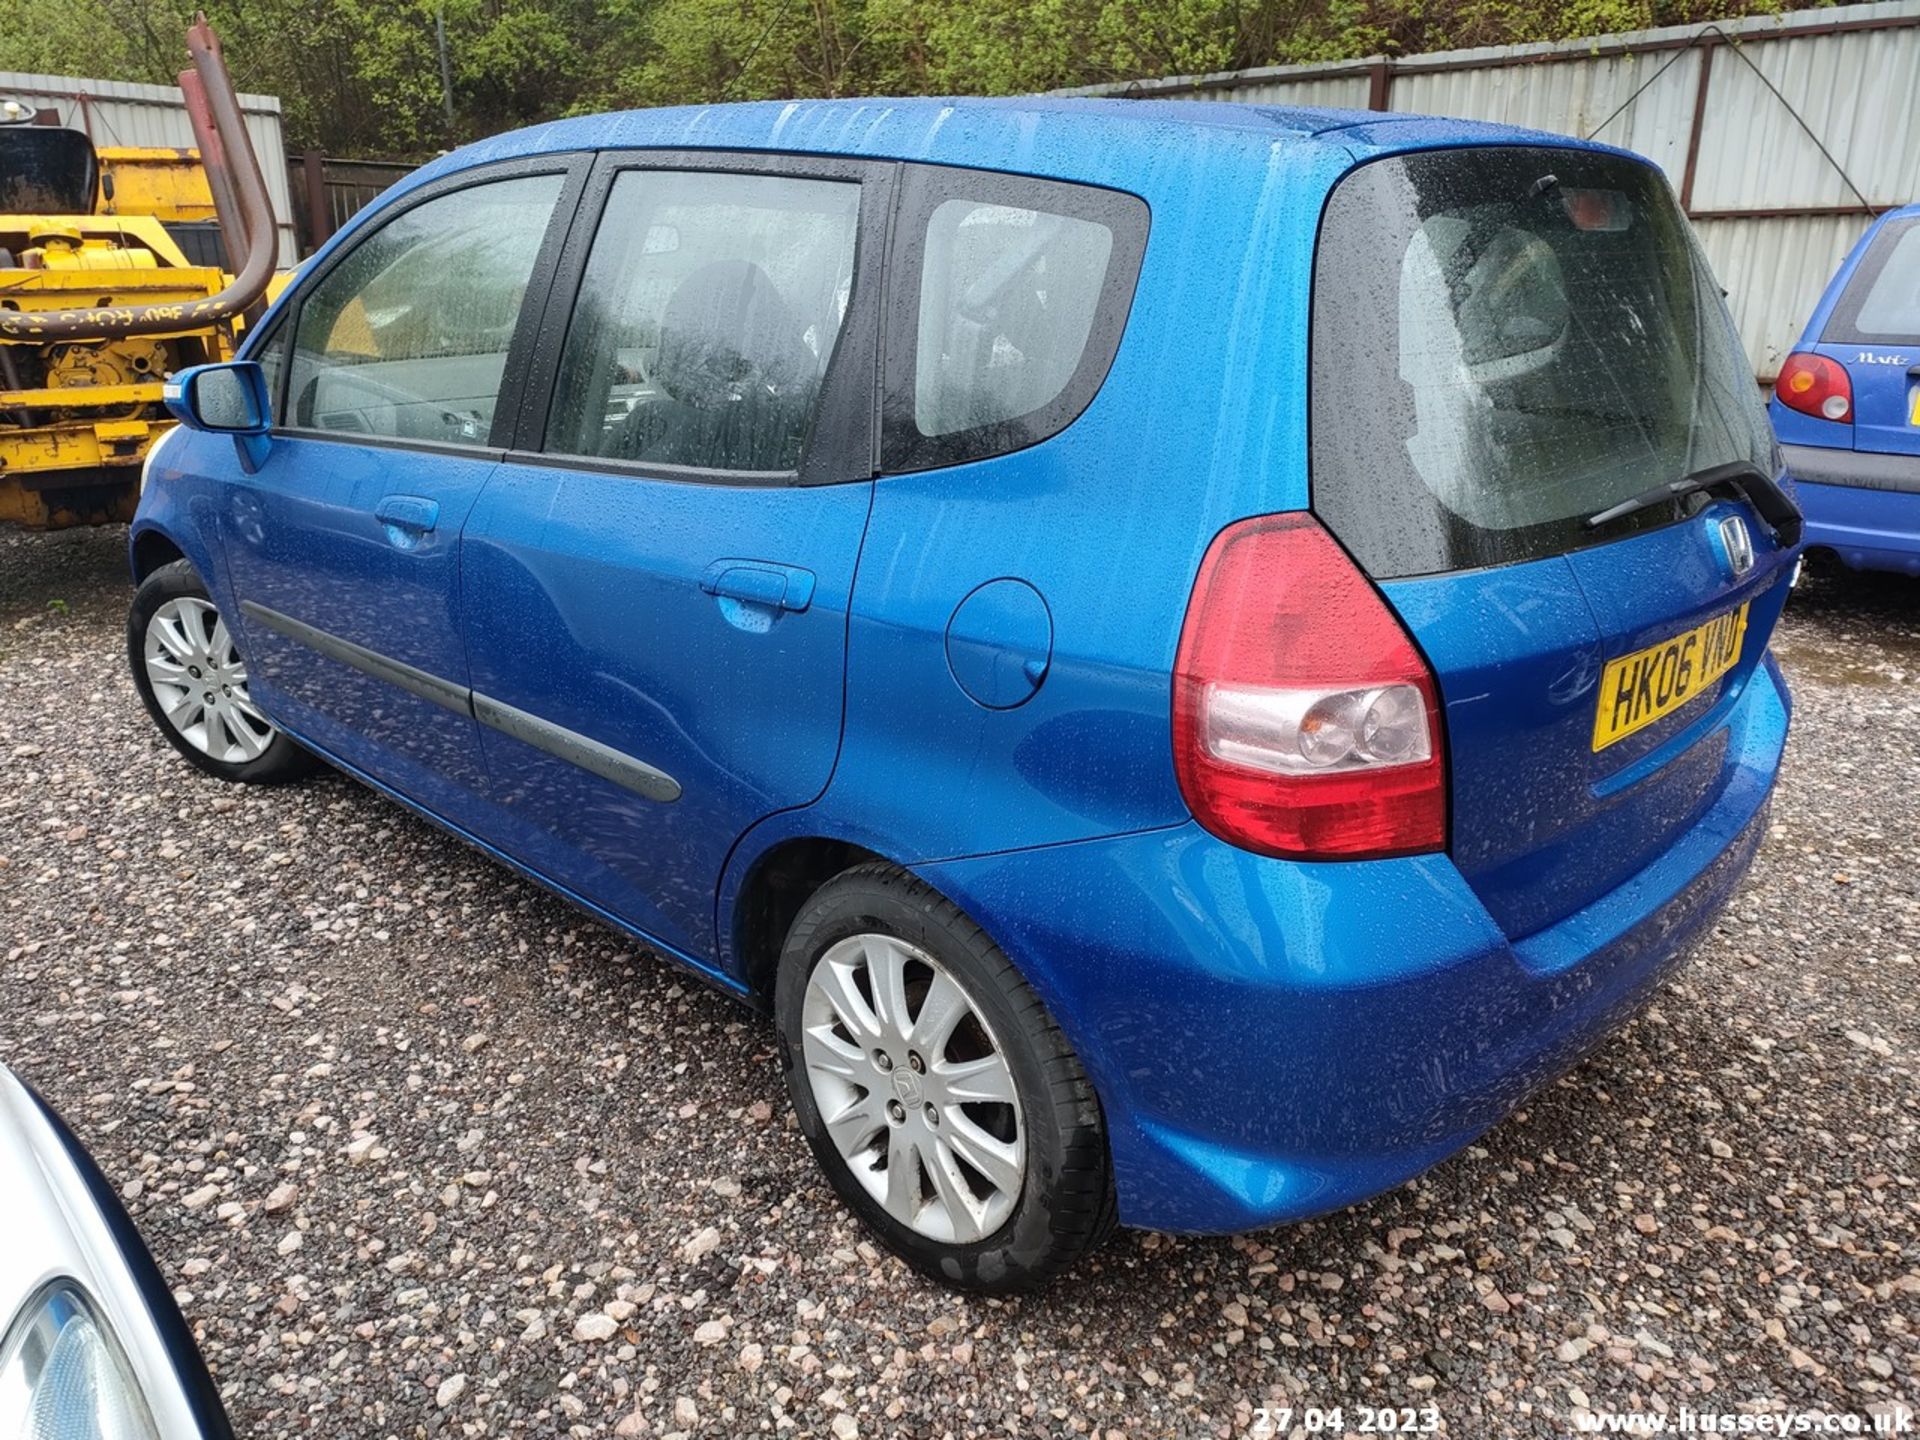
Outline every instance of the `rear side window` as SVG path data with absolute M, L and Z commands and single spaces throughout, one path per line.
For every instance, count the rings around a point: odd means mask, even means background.
M 551 453 L 629 461 L 651 466 L 752 473 L 793 471 L 798 467 L 852 292 L 861 189 L 856 182 L 717 172 L 630 170 L 615 179 L 596 236 L 565 344 L 544 446 Z
M 1824 333 L 1823 340 L 1850 343 L 1893 342 L 1907 344 L 1920 343 L 1920 219 L 1888 223 L 1875 238 L 1843 294 Z
M 1312 488 L 1315 509 L 1374 577 L 1391 578 L 1532 560 L 1672 522 L 1704 501 L 1675 501 L 1590 529 L 1585 518 L 1664 482 L 1736 460 L 1771 466 L 1773 449 L 1762 401 L 1719 291 L 1659 173 L 1625 158 L 1575 150 L 1491 148 L 1424 152 L 1365 164 L 1335 188 L 1323 218 L 1315 266 L 1310 397 Z
M 930 468 L 1007 453 L 1042 441 L 1072 423 L 1092 399 L 1110 366 L 1130 307 L 1147 231 L 1148 209 L 1137 197 L 1084 186 L 972 171 L 911 166 L 903 199 L 894 332 L 889 347 L 884 468 L 896 471 Z
M 304 295 L 295 321 L 288 396 L 291 422 L 295 427 L 352 435 L 471 444 L 487 444 L 518 318 L 564 177 L 549 173 L 482 183 L 440 195 L 407 209 L 360 240 Z

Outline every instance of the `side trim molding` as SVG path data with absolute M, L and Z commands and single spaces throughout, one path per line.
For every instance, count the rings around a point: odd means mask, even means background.
M 604 744 L 475 691 L 471 702 L 477 722 L 642 796 L 663 804 L 678 800 L 683 789 L 673 777 Z
M 240 608 L 245 616 L 324 656 L 393 685 L 445 709 L 474 719 L 480 724 L 658 803 L 672 803 L 682 796 L 682 786 L 670 775 L 589 737 L 315 627 L 252 601 L 242 600 Z
M 470 692 L 467 688 L 309 625 L 297 619 L 245 599 L 240 608 L 245 616 L 327 657 L 385 681 L 455 713 L 471 715 Z

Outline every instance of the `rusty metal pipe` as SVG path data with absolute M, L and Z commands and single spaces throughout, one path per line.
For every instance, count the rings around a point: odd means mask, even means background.
M 275 244 L 271 231 L 265 238 L 253 232 L 235 187 L 233 161 L 217 127 L 209 94 L 198 70 L 188 70 L 180 75 L 180 85 L 200 152 L 203 169 L 226 246 L 228 264 L 236 275 L 243 271 L 256 243 Z M 189 32 L 189 43 L 196 65 L 201 64 L 204 51 L 224 69 L 224 58 L 217 39 L 203 22 L 195 28 L 206 32 L 203 36 Z M 264 299 L 258 297 L 243 309 L 247 325 L 256 324 L 266 309 Z M 250 143 L 240 151 L 245 158 L 253 156 Z
M 179 83 L 226 251 L 227 266 L 232 273 L 240 273 L 249 254 L 251 243 L 233 186 L 223 144 L 216 129 L 204 85 L 197 71 L 187 70 L 179 74 Z
M 191 302 L 39 312 L 0 310 L 0 341 L 36 343 L 75 339 L 105 339 L 130 335 L 198 330 L 242 312 L 262 295 L 273 275 L 275 223 L 268 191 L 244 124 L 237 97 L 213 31 L 202 13 L 188 31 L 188 46 L 227 160 L 246 239 L 246 257 L 232 284 L 214 296 Z

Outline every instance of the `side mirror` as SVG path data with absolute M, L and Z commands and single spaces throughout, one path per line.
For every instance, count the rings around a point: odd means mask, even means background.
M 256 361 L 239 361 L 191 367 L 168 380 L 162 394 L 168 410 L 187 427 L 203 432 L 232 435 L 246 472 L 254 473 L 264 461 L 268 450 L 271 409 L 264 372 Z

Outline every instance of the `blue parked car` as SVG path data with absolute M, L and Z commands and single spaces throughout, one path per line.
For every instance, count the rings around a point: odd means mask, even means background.
M 1645 1001 L 1726 901 L 1761 838 L 1790 708 L 1767 647 L 1797 554 L 1799 519 L 1720 295 L 1658 171 L 1632 154 L 1504 128 L 1355 113 L 1127 102 L 913 100 L 740 105 L 567 120 L 443 156 L 354 219 L 255 329 L 240 360 L 173 377 L 178 429 L 155 454 L 132 539 L 131 672 L 161 732 L 203 771 L 232 780 L 287 780 L 324 757 L 775 1018 L 799 1123 L 836 1191 L 896 1251 L 932 1276 L 987 1291 L 1039 1285 L 1121 1223 L 1177 1231 L 1238 1231 L 1329 1211 L 1394 1186 L 1461 1148 Z
M 1830 552 L 1851 568 L 1920 574 L 1920 204 L 1882 214 L 1854 247 L 1830 283 L 1793 352 L 1782 365 L 1771 404 L 1771 415 L 1806 517 L 1807 548 Z

